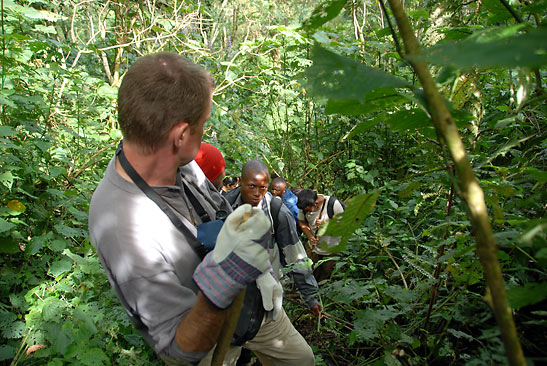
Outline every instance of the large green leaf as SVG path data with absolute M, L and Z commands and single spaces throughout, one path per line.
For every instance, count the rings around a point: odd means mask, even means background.
M 345 0 L 332 0 L 323 3 L 316 7 L 311 15 L 302 25 L 302 29 L 309 31 L 317 28 L 321 26 L 330 20 L 335 18 L 341 11 L 345 5 L 347 1 Z
M 347 241 L 352 235 L 354 231 L 360 227 L 363 220 L 368 216 L 375 206 L 377 198 L 379 194 L 377 191 L 371 193 L 367 193 L 356 196 L 348 200 L 346 209 L 343 213 L 335 215 L 332 219 L 330 219 L 325 229 L 322 228 L 318 234 L 321 235 L 330 235 L 341 238 L 340 243 L 336 246 L 328 249 L 329 252 L 337 253 L 345 249 Z
M 425 60 L 434 64 L 464 69 L 475 67 L 489 68 L 494 67 L 515 67 L 520 66 L 535 67 L 547 63 L 547 27 L 541 27 L 520 35 L 510 34 L 510 30 L 495 29 L 483 31 L 463 41 L 447 42 L 438 44 L 423 51 L 424 56 L 414 56 L 410 59 L 419 60 Z
M 354 100 L 359 101 L 364 100 L 368 93 L 379 88 L 389 88 L 404 87 L 409 84 L 404 80 L 363 64 L 347 57 L 342 56 L 328 50 L 316 44 L 313 48 L 312 55 L 313 65 L 304 71 L 307 78 L 305 85 L 311 94 L 317 97 L 323 97 L 335 100 Z
M 364 99 L 358 100 L 345 100 L 329 99 L 326 105 L 325 112 L 328 114 L 339 114 L 349 116 L 363 115 L 391 108 L 408 101 L 404 96 L 390 88 L 380 88 L 368 93 Z
M 55 277 L 59 276 L 61 274 L 68 272 L 72 270 L 72 264 L 70 261 L 66 260 L 60 260 L 51 264 L 49 268 L 49 274 Z
M 0 219 L 0 233 L 7 231 L 12 229 L 15 225 L 1 218 Z
M 8 360 L 14 357 L 16 353 L 16 349 L 13 347 L 9 345 L 1 345 L 0 348 L 0 361 L 3 361 Z
M 512 288 L 507 291 L 507 295 L 511 305 L 513 309 L 518 309 L 522 307 L 530 305 L 535 304 L 544 300 L 547 296 L 547 282 L 540 283 L 527 283 L 522 286 L 517 286 Z

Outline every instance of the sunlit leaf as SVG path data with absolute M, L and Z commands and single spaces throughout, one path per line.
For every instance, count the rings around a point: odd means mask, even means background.
M 24 204 L 17 200 L 10 200 L 7 205 L 11 210 L 23 213 L 26 211 L 26 207 Z
M 302 26 L 303 29 L 309 31 L 317 28 L 334 18 L 339 14 L 345 5 L 347 1 L 345 0 L 331 0 L 323 3 L 316 7 L 310 17 L 306 20 L 304 22 Z
M 354 60 L 337 54 L 326 49 L 316 44 L 312 51 L 312 55 L 313 65 L 304 71 L 307 78 L 305 85 L 311 94 L 317 97 L 323 97 L 335 100 L 363 100 L 369 92 L 379 88 L 388 88 L 403 87 L 407 85 L 406 81 Z
M 55 262 L 50 265 L 48 274 L 49 273 L 51 276 L 55 277 L 59 276 L 61 274 L 68 272 L 72 270 L 72 264 L 70 261 L 66 260 L 61 260 Z
M 462 41 L 444 42 L 423 50 L 424 56 L 412 56 L 413 60 L 425 60 L 434 64 L 464 69 L 476 67 L 488 68 L 495 67 L 515 67 L 519 66 L 536 67 L 547 63 L 547 46 L 545 40 L 547 36 L 547 26 L 531 30 L 527 34 L 513 35 L 500 39 L 492 39 L 489 32 L 484 31 L 476 37 L 470 37 Z M 491 30 L 499 35 L 500 29 Z
M 13 175 L 9 170 L 8 172 L 0 173 L 0 183 L 1 183 L 9 189 L 11 190 L 14 180 L 15 177 Z
M 331 219 L 329 220 L 327 228 L 323 235 L 331 235 L 334 237 L 340 237 L 341 239 L 340 243 L 336 246 L 328 249 L 328 251 L 334 253 L 339 252 L 345 249 L 347 241 L 352 235 L 355 230 L 359 228 L 363 220 L 368 216 L 375 206 L 379 194 L 376 190 L 375 192 L 358 195 L 350 199 L 346 202 L 347 206 L 344 212 L 336 215 Z

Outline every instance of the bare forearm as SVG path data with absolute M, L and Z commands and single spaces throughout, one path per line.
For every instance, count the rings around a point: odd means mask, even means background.
M 299 221 L 299 224 L 302 231 L 308 238 L 309 239 L 313 238 L 314 236 L 312 233 L 310 228 L 308 224 L 303 221 Z
M 185 352 L 206 352 L 210 350 L 217 341 L 218 337 L 226 316 L 226 310 L 220 310 L 211 305 L 200 292 L 196 303 L 190 311 L 181 321 L 176 332 L 176 341 L 180 348 Z

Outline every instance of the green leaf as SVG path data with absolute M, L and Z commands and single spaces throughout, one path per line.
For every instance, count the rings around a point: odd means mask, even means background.
M 64 273 L 69 272 L 72 270 L 72 262 L 71 262 L 67 260 L 62 260 L 54 262 L 50 265 L 48 273 L 49 274 L 55 278 L 60 275 Z
M 9 345 L 0 345 L 0 361 L 2 361 L 9 360 L 14 358 L 16 353 L 16 349 L 13 347 Z
M 81 362 L 82 365 L 91 366 L 104 366 L 105 364 L 110 365 L 109 359 L 101 349 L 97 348 L 93 348 L 89 349 L 85 349 L 82 354 L 78 354 L 78 358 Z
M 37 254 L 47 242 L 48 238 L 44 235 L 41 236 L 32 238 L 30 247 L 30 251 L 29 251 L 31 255 Z
M 482 31 L 475 37 L 471 37 L 462 41 L 440 43 L 423 51 L 424 56 L 410 56 L 413 61 L 420 61 L 424 60 L 437 65 L 451 66 L 455 68 L 466 69 L 476 67 L 486 68 L 499 67 L 515 67 L 519 66 L 536 67 L 547 63 L 547 47 L 545 41 L 547 37 L 547 27 L 541 27 L 524 34 L 497 39 L 490 33 L 500 34 L 500 29 L 495 29 L 488 31 Z
M 512 16 L 509 12 L 502 4 L 499 0 L 482 0 L 484 7 L 488 10 L 491 15 L 488 21 L 489 24 L 493 24 L 498 23 L 510 18 Z
M 304 83 L 311 94 L 317 97 L 323 97 L 335 100 L 355 100 L 359 101 L 363 100 L 369 92 L 379 88 L 391 88 L 408 86 L 404 80 L 363 64 L 352 59 L 339 55 L 324 48 L 316 44 L 312 51 L 312 55 L 313 65 L 305 70 L 305 74 L 307 79 Z
M 447 333 L 451 334 L 452 335 L 457 338 L 463 338 L 469 341 L 473 341 L 474 339 L 474 337 L 464 332 L 449 328 L 448 330 L 447 328 Z
M 16 321 L 11 323 L 10 323 L 5 327 L 3 327 L 2 336 L 9 339 L 14 339 L 21 338 L 25 335 L 26 331 L 26 326 L 24 322 L 22 321 Z
M 7 97 L 4 95 L 0 93 L 0 105 L 5 105 L 12 108 L 17 108 L 17 105 Z M 0 126 L 3 127 L 9 127 L 7 126 Z
M 387 306 L 386 308 L 380 309 L 369 309 L 356 311 L 354 319 L 354 331 L 362 338 L 366 341 L 376 338 L 380 335 L 380 331 L 385 323 L 399 315 L 400 311 L 393 308 L 393 306 Z
M 20 248 L 18 242 L 11 237 L 0 237 L 0 253 L 10 254 L 14 254 L 20 252 Z M 0 218 L 0 225 L 1 227 L 1 222 L 5 220 Z
M 0 136 L 2 137 L 15 136 L 16 134 L 16 133 L 15 129 L 10 126 L 0 125 Z M 1 98 L 1 93 L 0 96 Z
M 61 224 L 57 224 L 54 226 L 56 231 L 61 235 L 65 237 L 70 238 L 82 236 L 82 230 L 80 229 L 74 228 Z
M 0 233 L 2 233 L 12 229 L 15 225 L 7 221 L 2 218 L 0 218 Z
M 39 25 L 35 25 L 35 30 L 41 33 L 48 34 L 56 34 L 57 32 L 56 28 L 53 26 L 47 26 Z
M 530 176 L 532 176 L 539 183 L 543 183 L 547 182 L 547 171 L 536 169 L 538 168 L 530 167 L 526 167 L 525 169 Z
M 360 300 L 370 293 L 372 289 L 369 289 L 365 283 L 359 282 L 353 279 L 349 279 L 346 283 L 342 284 L 342 280 L 332 286 L 336 289 L 334 300 L 342 302 L 347 303 L 357 300 Z
M 65 322 L 62 326 L 58 324 L 51 324 L 47 327 L 48 333 L 48 337 L 51 341 L 52 346 L 55 351 L 63 355 L 67 353 L 68 348 L 73 342 L 73 337 L 71 336 L 70 327 L 74 325 L 70 322 Z M 70 329 L 64 329 L 68 327 Z
M 65 240 L 53 240 L 50 244 L 49 246 L 52 251 L 56 252 L 60 252 L 67 248 L 67 241 Z
M 547 248 L 542 248 L 535 253 L 535 258 L 539 260 L 547 260 Z
M 58 323 L 63 320 L 62 317 L 62 312 L 64 308 L 64 303 L 59 299 L 52 297 L 47 297 L 44 301 L 42 311 L 42 316 L 45 321 L 50 321 Z
M 400 361 L 392 354 L 388 351 L 386 351 L 388 350 L 384 351 L 384 359 L 383 357 L 384 365 L 387 366 L 400 366 L 402 365 Z
M 519 309 L 526 306 L 535 304 L 544 300 L 547 296 L 547 282 L 543 282 L 541 283 L 527 283 L 522 286 L 518 286 L 510 288 L 507 292 L 507 295 L 512 308 L 515 309 Z
M 323 3 L 316 7 L 309 18 L 305 20 L 301 28 L 308 31 L 318 28 L 330 20 L 334 19 L 341 11 L 345 5 L 347 1 L 345 0 L 332 0 Z
M 340 243 L 336 246 L 328 249 L 329 252 L 336 253 L 345 249 L 347 241 L 352 235 L 354 231 L 360 227 L 363 220 L 368 216 L 375 206 L 377 198 L 379 194 L 376 190 L 372 193 L 362 194 L 354 197 L 348 200 L 346 209 L 342 214 L 338 214 L 329 220 L 325 233 L 322 235 L 331 235 L 334 237 L 340 237 L 341 239 Z
M 403 109 L 387 116 L 385 123 L 390 126 L 391 129 L 395 131 L 403 131 L 412 130 L 410 131 L 420 130 L 426 128 L 432 129 L 433 127 L 430 117 L 423 110 L 419 108 L 415 108 L 410 110 Z
M 8 172 L 0 173 L 0 183 L 1 183 L 9 189 L 11 190 L 14 181 L 14 177 L 13 175 L 9 170 Z
M 363 115 L 392 108 L 401 104 L 407 101 L 406 98 L 392 89 L 384 89 L 382 88 L 369 92 L 365 98 L 361 100 L 343 100 L 329 99 L 326 106 L 325 111 L 326 114 L 339 114 L 349 116 Z

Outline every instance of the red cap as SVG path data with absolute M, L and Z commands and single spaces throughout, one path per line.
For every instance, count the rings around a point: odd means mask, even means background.
M 211 181 L 217 178 L 225 168 L 225 161 L 220 151 L 214 146 L 205 142 L 202 142 L 200 148 L 200 149 L 195 158 L 195 160 L 202 170 L 207 178 Z

